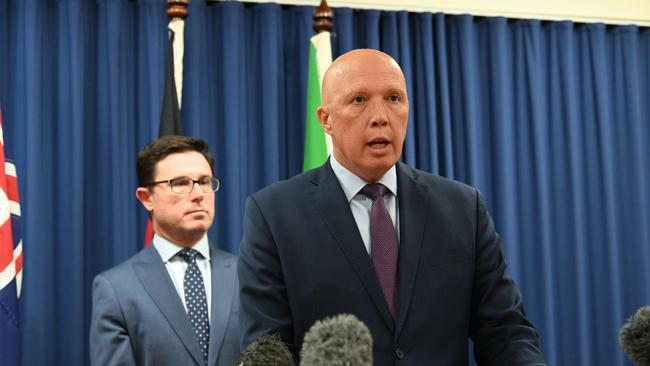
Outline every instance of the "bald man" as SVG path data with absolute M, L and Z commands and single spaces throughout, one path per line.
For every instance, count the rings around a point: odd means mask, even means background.
M 247 200 L 243 235 L 238 266 L 240 285 L 240 332 L 244 346 L 262 335 L 279 332 L 297 358 L 305 334 L 315 321 L 335 314 L 346 313 L 355 315 L 367 325 L 373 335 L 373 365 L 466 365 L 468 361 L 468 338 L 474 341 L 474 356 L 479 365 L 544 365 L 536 331 L 525 316 L 520 293 L 507 274 L 501 242 L 479 192 L 472 187 L 409 167 L 399 161 L 407 129 L 409 104 L 404 76 L 399 66 L 390 56 L 376 50 L 354 50 L 339 57 L 326 72 L 323 83 L 323 104 L 317 111 L 322 129 L 332 137 L 333 154 L 323 166 L 257 192 Z

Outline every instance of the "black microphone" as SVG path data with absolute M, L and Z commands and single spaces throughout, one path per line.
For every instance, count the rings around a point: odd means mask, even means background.
M 633 363 L 637 366 L 650 366 L 650 306 L 643 306 L 633 316 L 629 318 L 624 326 L 620 329 L 619 340 L 624 352 Z
M 348 314 L 341 314 L 315 323 L 305 335 L 301 351 L 301 366 L 372 366 L 372 352 L 373 342 L 368 327 L 355 316 Z
M 292 353 L 289 350 L 278 334 L 272 335 L 264 335 L 248 345 L 240 357 L 239 361 L 235 364 L 238 366 L 295 366 Z

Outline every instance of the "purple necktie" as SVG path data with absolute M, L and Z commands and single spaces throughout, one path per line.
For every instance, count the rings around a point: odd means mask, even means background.
M 396 317 L 398 285 L 397 276 L 398 246 L 398 238 L 392 220 L 383 200 L 383 196 L 387 189 L 383 184 L 376 183 L 366 185 L 360 192 L 373 200 L 370 215 L 371 257 L 385 299 L 394 318 Z

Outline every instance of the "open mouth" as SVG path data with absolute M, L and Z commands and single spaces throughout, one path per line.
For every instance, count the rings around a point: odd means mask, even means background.
M 389 140 L 381 138 L 377 138 L 379 139 L 374 139 L 366 144 L 366 145 L 372 149 L 382 149 L 386 147 L 390 142 Z

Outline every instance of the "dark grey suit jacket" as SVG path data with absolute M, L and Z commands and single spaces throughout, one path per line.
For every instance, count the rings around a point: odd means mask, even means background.
M 507 276 L 501 241 L 480 195 L 476 189 L 454 181 L 413 169 L 401 163 L 397 163 L 397 180 L 400 232 L 398 271 L 399 288 L 397 318 L 393 319 L 384 299 L 371 262 L 340 184 L 328 163 L 321 167 L 268 187 L 247 199 L 243 236 L 240 248 L 239 269 L 241 309 L 240 318 L 243 347 L 263 334 L 279 332 L 297 356 L 305 334 L 315 321 L 340 313 L 354 314 L 369 327 L 374 341 L 373 353 L 374 365 L 466 365 L 468 361 L 468 337 L 475 343 L 475 357 L 480 365 L 544 365 L 536 332 L 525 316 L 520 293 L 511 279 Z
M 96 276 L 93 283 L 93 307 L 90 334 L 90 351 L 91 365 L 154 365 L 158 366 L 173 365 L 202 365 L 203 357 L 185 310 L 161 258 L 154 246 L 150 245 L 123 263 Z M 237 257 L 210 246 L 212 286 L 211 319 L 208 366 L 233 366 L 240 354 L 238 324 L 239 301 L 236 268 Z

